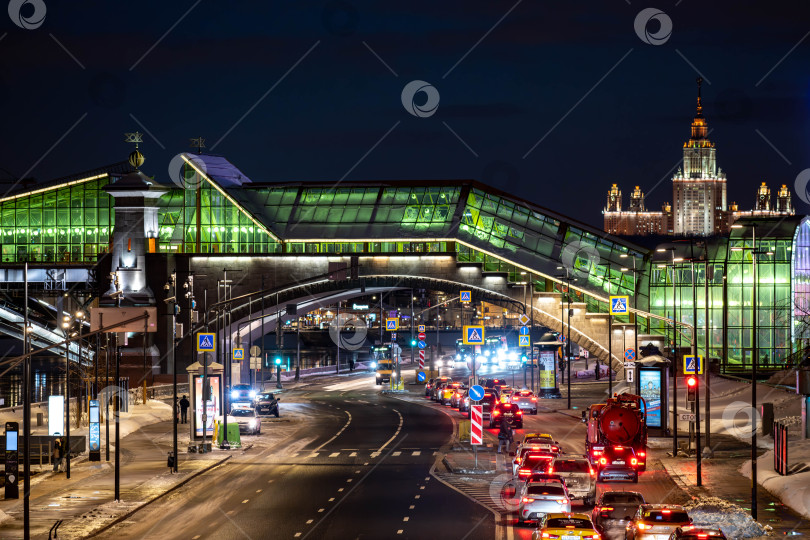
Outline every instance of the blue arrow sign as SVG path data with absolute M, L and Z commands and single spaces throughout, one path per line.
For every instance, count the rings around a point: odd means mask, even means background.
M 426 347 L 426 342 L 422 340 L 421 339 L 418 343 L 419 350 L 420 349 L 425 349 Z
M 421 382 L 420 383 L 425 381 L 426 376 L 424 372 L 418 372 L 417 375 L 417 382 Z
M 519 330 L 519 335 L 529 335 L 530 332 L 528 327 L 526 326 L 522 326 Z
M 484 396 L 484 392 L 485 392 L 483 387 L 479 385 L 472 385 L 469 390 L 469 396 L 471 400 L 476 401 L 480 401 Z

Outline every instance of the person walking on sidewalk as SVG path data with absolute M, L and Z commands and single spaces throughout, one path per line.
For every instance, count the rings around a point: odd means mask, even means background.
M 187 399 L 186 395 L 183 395 L 179 403 L 180 407 L 181 415 L 181 423 L 187 423 L 187 412 L 189 408 L 190 404 L 189 400 Z
M 61 439 L 59 438 L 54 439 L 52 454 L 51 454 L 53 465 L 53 472 L 58 472 L 60 468 L 62 459 L 61 444 Z
M 501 449 L 505 447 L 508 454 L 511 449 L 511 445 L 513 440 L 513 433 L 508 421 L 504 418 L 501 422 L 500 429 L 498 433 L 498 438 L 499 444 L 497 453 L 501 453 Z

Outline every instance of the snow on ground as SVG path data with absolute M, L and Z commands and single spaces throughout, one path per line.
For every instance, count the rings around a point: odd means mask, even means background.
M 773 451 L 769 450 L 759 457 L 757 461 L 757 482 L 778 498 L 786 505 L 810 520 L 810 470 L 784 476 L 780 475 L 774 471 Z M 799 467 L 810 469 L 810 440 L 790 440 L 788 452 L 790 468 Z M 740 470 L 743 475 L 749 478 L 751 477 L 751 460 L 744 462 Z
M 129 405 L 129 412 L 122 412 L 119 421 L 119 437 L 123 438 L 144 426 L 163 421 L 169 421 L 172 417 L 172 408 L 169 404 L 156 400 L 148 400 L 146 405 Z M 111 422 L 111 437 L 114 433 L 113 426 Z
M 684 505 L 695 526 L 713 529 L 720 528 L 729 540 L 758 537 L 769 534 L 773 528 L 754 521 L 749 512 L 734 504 L 716 497 L 702 497 Z

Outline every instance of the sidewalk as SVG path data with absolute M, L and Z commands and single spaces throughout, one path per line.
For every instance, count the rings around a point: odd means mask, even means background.
M 167 466 L 167 457 L 172 445 L 172 424 L 170 420 L 140 426 L 121 438 L 120 502 L 114 502 L 114 448 L 111 448 L 110 462 L 106 462 L 103 450 L 101 462 L 90 462 L 85 459 L 73 460 L 71 464 L 71 479 L 67 479 L 65 473 L 51 473 L 49 465 L 43 465 L 43 472 L 33 478 L 30 502 L 32 537 L 47 538 L 48 531 L 57 520 L 65 520 L 59 531 L 60 536 L 73 539 L 85 537 L 122 519 L 137 509 L 153 501 L 199 474 L 230 458 L 230 453 L 187 454 L 188 436 L 187 424 L 178 426 L 179 474 L 171 474 Z M 23 503 L 22 499 L 0 501 L 0 539 L 23 538 Z

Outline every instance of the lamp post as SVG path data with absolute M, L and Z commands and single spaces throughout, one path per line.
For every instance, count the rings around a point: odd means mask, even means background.
M 673 410 L 672 414 L 673 448 L 673 457 L 677 457 L 678 453 L 678 425 L 677 402 L 677 311 L 676 282 L 677 276 L 676 263 L 684 260 L 675 257 L 675 246 L 667 248 L 658 248 L 656 252 L 663 252 L 670 251 L 672 258 L 672 290 L 673 294 L 672 329 L 673 333 L 672 348 L 672 378 Z M 669 265 L 658 265 L 665 268 Z
M 173 270 L 168 281 L 163 288 L 168 292 L 172 290 L 172 296 L 165 299 L 166 304 L 171 303 L 172 329 L 172 343 L 171 350 L 173 378 L 173 435 L 173 463 L 172 472 L 178 472 L 178 433 L 177 410 L 178 405 L 177 388 L 177 383 L 178 377 L 176 351 L 177 341 L 177 315 L 179 310 L 177 304 L 176 275 L 176 270 Z
M 637 296 L 639 292 L 638 287 L 638 276 L 636 264 L 636 257 L 632 256 L 633 265 L 632 269 L 633 275 L 633 308 L 637 310 Z M 634 348 L 636 361 L 639 361 L 640 355 L 638 345 L 638 312 L 633 312 L 634 332 Z M 622 253 L 619 258 L 626 258 L 630 256 L 625 253 Z M 629 268 L 621 268 L 623 272 L 631 270 Z
M 757 402 L 756 382 L 757 378 L 757 364 L 759 359 L 758 346 L 758 285 L 757 262 L 758 255 L 773 255 L 771 251 L 757 249 L 756 230 L 756 225 L 752 225 L 752 247 L 748 248 L 742 247 L 732 247 L 730 251 L 750 251 L 752 256 L 752 276 L 753 280 L 752 303 L 753 318 L 752 325 L 753 334 L 752 339 L 752 380 L 751 407 L 753 411 L 752 417 L 751 438 L 751 515 L 753 519 L 757 520 L 757 427 L 755 418 Z M 732 225 L 732 228 L 742 228 L 742 225 Z
M 576 278 L 571 278 L 569 267 L 557 267 L 558 270 L 563 269 L 565 270 L 565 276 L 561 278 L 565 280 L 568 285 L 566 294 L 567 298 L 568 310 L 567 314 L 568 318 L 568 334 L 565 346 L 565 351 L 567 378 L 567 408 L 571 410 L 571 397 L 571 352 L 570 348 L 571 330 L 571 282 L 576 280 Z M 565 327 L 563 326 L 561 331 L 565 332 Z M 597 371 L 598 369 L 598 362 L 597 364 Z

